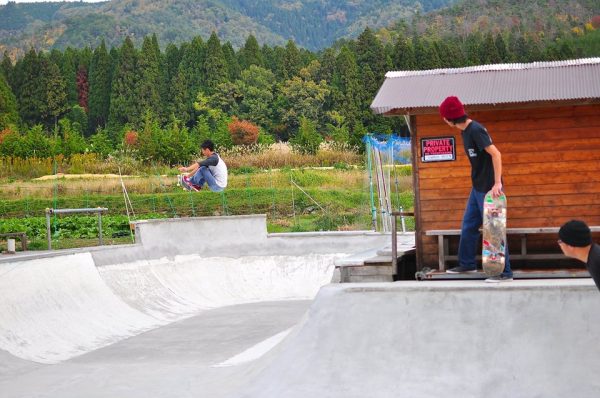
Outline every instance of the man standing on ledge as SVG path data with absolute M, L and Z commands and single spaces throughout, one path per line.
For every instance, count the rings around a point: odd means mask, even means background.
M 445 99 L 439 107 L 440 115 L 448 125 L 461 131 L 465 151 L 471 164 L 471 173 L 472 187 L 463 218 L 459 245 L 458 266 L 447 270 L 448 273 L 468 273 L 477 272 L 476 253 L 481 237 L 479 230 L 483 221 L 483 203 L 486 193 L 491 190 L 494 197 L 500 196 L 502 189 L 502 168 L 501 153 L 493 144 L 490 136 L 485 128 L 477 122 L 468 118 L 464 110 L 463 105 L 457 97 L 451 96 Z M 486 282 L 496 283 L 514 280 L 510 264 L 507 244 L 505 250 L 505 268 L 501 275 L 488 278 Z
M 559 237 L 558 244 L 565 255 L 579 260 L 585 264 L 599 290 L 600 288 L 600 245 L 592 242 L 591 234 L 591 230 L 583 221 L 577 220 L 571 220 L 563 225 L 559 231 Z
M 189 174 L 185 176 L 179 176 L 179 182 L 185 189 L 193 191 L 199 191 L 205 182 L 212 192 L 220 192 L 224 190 L 227 185 L 228 179 L 228 172 L 226 164 L 214 150 L 214 143 L 210 140 L 205 140 L 201 145 L 201 150 L 202 154 L 206 159 L 202 161 L 195 162 L 187 167 L 180 167 L 178 171 Z

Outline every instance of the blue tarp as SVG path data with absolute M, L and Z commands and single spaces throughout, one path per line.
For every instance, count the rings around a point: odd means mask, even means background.
M 380 134 L 376 133 L 374 134 L 370 134 L 363 137 L 363 142 L 370 145 L 372 148 L 380 150 L 384 156 L 390 154 L 390 149 L 394 157 L 394 163 L 399 164 L 407 164 L 411 163 L 410 155 L 411 149 L 411 143 L 410 138 L 399 137 L 399 136 L 392 134 Z

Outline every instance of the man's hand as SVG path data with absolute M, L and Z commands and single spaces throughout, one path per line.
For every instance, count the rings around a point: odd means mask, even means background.
M 497 198 L 495 197 L 499 197 L 502 193 L 502 184 L 500 183 L 495 183 L 491 190 L 492 192 L 492 197 Z
M 181 172 L 187 172 L 188 170 L 188 168 L 183 166 L 181 167 L 180 167 L 177 169 Z

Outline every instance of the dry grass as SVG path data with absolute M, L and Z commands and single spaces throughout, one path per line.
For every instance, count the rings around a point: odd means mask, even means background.
M 362 164 L 364 160 L 363 156 L 353 151 L 345 150 L 338 150 L 324 146 L 314 155 L 300 154 L 292 151 L 288 145 L 283 143 L 278 143 L 270 146 L 262 146 L 258 145 L 247 147 L 235 147 L 230 150 L 223 150 L 220 154 L 227 164 L 230 169 L 249 167 L 264 169 L 275 169 L 288 167 L 295 168 L 299 167 L 322 166 L 331 166 L 342 163 L 350 165 L 355 165 Z
M 81 177 L 84 175 L 69 175 L 56 178 L 52 176 L 33 181 L 5 183 L 0 185 L 1 192 L 0 199 L 19 199 L 27 197 L 34 198 L 42 198 L 53 197 L 55 192 L 60 196 L 106 195 L 122 194 L 122 188 L 119 176 L 109 175 L 105 175 L 104 178 L 98 178 L 98 174 L 91 178 Z M 173 177 L 160 176 L 160 178 L 124 176 L 124 184 L 129 192 L 146 193 L 152 193 L 161 192 L 175 182 Z
M 139 161 L 124 154 L 103 159 L 92 153 L 74 155 L 67 159 L 60 155 L 55 158 L 0 158 L 0 178 L 14 180 L 28 180 L 57 173 L 66 175 L 77 174 L 118 174 L 120 169 L 123 175 L 135 175 L 146 174 L 150 175 L 165 174 L 176 171 L 163 165 L 146 165 Z M 220 154 L 226 162 L 230 170 L 245 168 L 271 169 L 326 166 L 333 166 L 337 164 L 359 165 L 364 163 L 363 156 L 350 149 L 337 149 L 324 144 L 316 155 L 304 155 L 293 152 L 286 143 L 278 143 L 267 146 L 263 145 L 241 146 L 236 146 L 231 149 L 221 151 Z

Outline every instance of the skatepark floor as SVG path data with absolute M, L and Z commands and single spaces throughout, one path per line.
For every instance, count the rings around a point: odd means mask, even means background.
M 591 279 L 518 280 L 494 285 L 478 280 L 405 281 L 389 283 L 334 283 L 334 262 L 341 257 L 388 244 L 389 237 L 370 233 L 266 234 L 263 216 L 244 216 L 143 222 L 135 233 L 141 244 L 130 247 L 61 252 L 15 260 L 0 260 L 0 398 L 167 398 L 174 397 L 227 398 L 450 398 L 562 397 L 593 398 L 600 397 L 600 344 L 600 294 Z
M 299 321 L 310 305 L 309 300 L 294 300 L 237 305 L 207 311 L 199 315 L 158 328 L 58 364 L 44 365 L 21 360 L 4 353 L 0 370 L 0 389 L 2 398 L 35 397 L 43 398 L 58 397 L 66 398 L 123 397 L 133 398 L 160 397 L 204 397 L 221 398 L 233 393 L 248 381 L 257 369 L 256 360 L 266 353 L 267 347 L 244 360 L 240 355 L 270 338 L 286 332 Z

